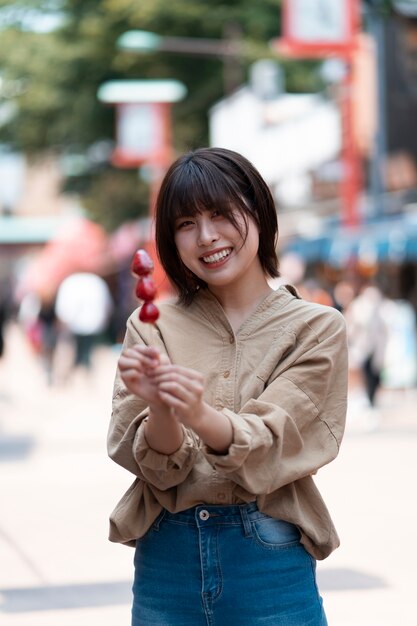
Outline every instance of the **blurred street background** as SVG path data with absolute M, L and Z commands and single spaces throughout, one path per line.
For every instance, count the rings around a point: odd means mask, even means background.
M 18 0 L 0 3 L 0 623 L 9 626 L 45 626 L 129 624 L 132 550 L 107 542 L 107 519 L 112 507 L 131 481 L 129 475 L 107 459 L 105 447 L 113 378 L 127 318 L 137 304 L 129 265 L 136 248 L 146 248 L 154 259 L 159 298 L 173 295 L 155 256 L 152 229 L 153 205 L 161 178 L 176 154 L 205 145 L 226 147 L 242 153 L 253 162 L 271 187 L 279 216 L 281 277 L 272 284 L 293 283 L 304 298 L 340 309 L 346 319 L 349 342 L 349 403 L 346 438 L 339 458 L 316 477 L 342 536 L 342 547 L 318 567 L 330 626 L 415 626 L 417 619 L 414 564 L 417 552 L 411 539 L 417 516 L 413 479 L 417 471 L 417 116 L 417 0 L 181 0 L 170 3 L 157 0 Z
M 94 368 L 89 374 L 75 375 L 61 387 L 49 387 L 41 364 L 31 351 L 21 330 L 12 324 L 7 333 L 8 348 L 1 366 L 0 401 L 0 623 L 4 626 L 73 626 L 129 624 L 133 549 L 108 543 L 108 514 L 131 481 L 131 476 L 106 458 L 105 447 L 106 432 L 110 412 L 111 388 L 118 350 L 103 346 L 94 352 Z M 337 460 L 319 472 L 317 482 L 331 511 L 341 537 L 341 547 L 323 562 L 318 563 L 319 582 L 331 626 L 416 626 L 415 567 L 417 549 L 411 537 L 417 522 L 417 505 L 413 485 L 417 470 L 415 409 L 417 396 L 415 389 L 404 392 L 382 392 L 379 398 L 381 416 L 378 429 L 370 431 L 359 413 L 349 419 L 343 447 Z

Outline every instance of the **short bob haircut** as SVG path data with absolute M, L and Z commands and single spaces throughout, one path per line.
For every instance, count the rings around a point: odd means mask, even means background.
M 279 276 L 276 248 L 278 233 L 277 213 L 272 195 L 266 183 L 253 165 L 244 157 L 233 151 L 220 148 L 200 148 L 178 158 L 169 168 L 162 182 L 156 202 L 156 246 L 161 263 L 169 279 L 178 291 L 180 303 L 189 305 L 198 289 L 207 288 L 207 284 L 188 270 L 181 261 L 175 243 L 175 223 L 178 218 L 184 216 L 193 216 L 199 211 L 217 209 L 233 224 L 239 229 L 234 213 L 236 210 L 244 217 L 247 231 L 247 217 L 251 216 L 261 232 L 258 254 L 260 262 L 265 274 L 273 278 Z M 241 235 L 246 237 L 247 232 Z

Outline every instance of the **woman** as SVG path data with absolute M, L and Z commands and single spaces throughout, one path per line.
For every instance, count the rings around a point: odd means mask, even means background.
M 315 579 L 315 560 L 325 558 L 339 543 L 331 518 L 311 476 L 337 455 L 345 424 L 347 367 L 345 326 L 342 316 L 333 308 L 302 301 L 291 286 L 272 291 L 267 278 L 279 276 L 276 253 L 277 217 L 271 193 L 257 170 L 242 156 L 226 149 L 206 148 L 181 156 L 170 168 L 161 185 L 156 208 L 156 241 L 161 263 L 178 292 L 177 300 L 161 303 L 161 315 L 155 327 L 139 322 L 136 311 L 130 318 L 115 383 L 112 419 L 109 432 L 109 455 L 137 477 L 112 514 L 110 540 L 135 545 L 135 572 L 132 626 L 267 625 L 322 626 L 327 623 Z

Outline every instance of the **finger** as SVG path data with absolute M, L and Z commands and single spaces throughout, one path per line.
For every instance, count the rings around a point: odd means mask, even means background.
M 127 370 L 122 373 L 121 377 L 126 386 L 130 387 L 131 385 L 135 385 L 139 383 L 143 378 L 143 376 L 135 370 L 131 369 Z
M 174 414 L 180 414 L 186 412 L 189 406 L 183 401 L 177 397 L 173 395 L 168 392 L 160 390 L 158 394 L 161 400 L 169 407 L 174 410 Z
M 164 354 L 160 354 L 160 360 L 159 358 L 160 365 L 170 365 L 171 363 L 170 359 L 169 359 L 168 355 Z
M 196 380 L 190 379 L 177 373 L 163 374 L 155 374 L 155 372 L 152 376 L 152 381 L 159 386 L 167 384 L 171 384 L 179 386 L 183 388 L 189 392 L 195 395 L 201 395 L 204 390 L 204 386 L 201 382 Z
M 167 381 L 169 382 L 160 383 L 157 388 L 161 391 L 169 393 L 184 402 L 187 406 L 191 406 L 196 404 L 200 400 L 202 396 L 202 392 L 201 388 L 196 387 L 192 385 L 185 386 L 178 382 L 172 381 Z
M 130 369 L 137 369 L 141 367 L 139 362 L 135 359 L 131 359 L 127 357 L 120 357 L 118 362 L 118 366 L 121 371 L 124 371 Z
M 132 358 L 121 356 L 118 362 L 118 366 L 121 372 L 127 369 L 135 369 L 139 372 L 145 372 L 149 367 L 147 363 L 143 362 L 139 359 L 135 358 Z
M 136 344 L 129 349 L 134 352 L 141 355 L 146 358 L 156 362 L 159 364 L 161 355 L 159 351 L 155 347 L 151 346 L 145 346 L 140 344 Z
M 126 358 L 133 359 L 140 362 L 143 368 L 153 369 L 159 365 L 159 360 L 150 353 L 141 349 L 130 348 L 122 353 L 122 356 Z
M 204 381 L 204 376 L 199 372 L 195 370 L 176 365 L 161 365 L 155 369 L 154 374 L 156 376 L 163 376 L 175 378 L 182 377 L 188 380 L 192 380 L 198 382 L 203 385 Z
M 136 350 L 144 354 L 147 354 L 154 358 L 159 358 L 160 354 L 159 350 L 156 347 L 143 344 L 139 343 L 135 343 L 128 349 Z
M 189 391 L 178 383 L 176 382 L 166 382 L 158 385 L 158 390 L 164 392 L 168 393 L 177 398 L 180 399 L 187 404 L 191 402 L 193 398 Z
M 129 366 L 130 363 L 133 367 L 137 367 L 142 370 L 147 369 L 152 369 L 158 365 L 158 362 L 146 355 L 138 351 L 131 349 L 124 351 L 119 359 L 119 366 L 124 367 Z

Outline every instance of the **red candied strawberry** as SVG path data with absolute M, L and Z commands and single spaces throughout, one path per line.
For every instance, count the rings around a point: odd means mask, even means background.
M 148 253 L 144 249 L 140 249 L 135 252 L 132 260 L 131 267 L 131 271 L 133 275 L 140 276 L 145 276 L 151 274 L 154 268 L 154 265 L 152 260 Z
M 149 323 L 154 323 L 159 317 L 159 311 L 157 307 L 151 302 L 145 302 L 142 306 L 139 313 L 139 318 L 142 322 Z
M 140 278 L 137 284 L 136 289 L 136 294 L 137 298 L 143 300 L 147 302 L 154 300 L 157 291 L 155 284 L 153 280 L 150 276 L 145 276 Z

